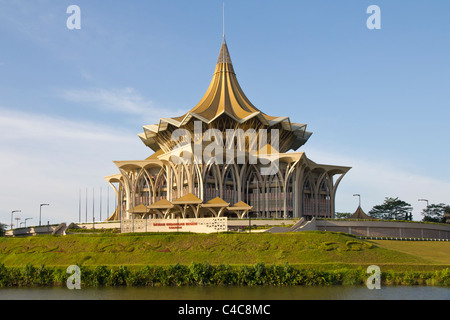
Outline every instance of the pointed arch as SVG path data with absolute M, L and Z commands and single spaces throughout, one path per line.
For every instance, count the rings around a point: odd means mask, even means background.
M 285 192 L 284 180 L 280 171 L 281 170 L 277 170 L 275 174 L 266 177 L 265 189 L 265 193 L 264 197 L 266 204 L 268 215 L 268 217 L 279 218 L 284 217 L 285 209 L 284 211 L 285 203 Z
M 222 191 L 220 172 L 216 164 L 212 163 L 207 165 L 204 172 L 203 179 L 203 201 L 206 202 L 216 197 L 221 195 Z
M 329 182 L 329 178 L 328 174 L 326 174 L 321 176 L 321 180 L 318 181 L 318 187 L 317 196 L 318 206 L 317 204 L 318 210 L 318 216 L 321 217 L 331 217 L 331 190 L 332 190 L 331 186 Z
M 198 164 L 192 164 L 192 186 L 191 193 L 192 193 L 204 201 L 203 186 L 203 181 L 202 177 L 201 170 Z
M 314 201 L 314 183 L 313 178 L 310 172 L 308 171 L 305 175 L 302 187 L 302 200 L 303 216 L 310 217 L 310 218 L 314 216 L 314 208 L 315 210 Z
M 153 202 L 156 202 L 162 199 L 167 199 L 167 189 L 168 185 L 167 176 L 165 170 L 161 170 L 158 174 L 155 181 L 155 185 L 154 198 Z
M 177 187 L 179 197 L 181 197 L 191 192 L 192 186 L 192 175 L 191 170 L 190 170 L 188 165 L 183 163 L 183 164 L 179 165 L 179 171 L 180 169 L 179 177 L 180 175 L 179 183 L 180 183 Z
M 243 186 L 244 190 L 244 197 L 243 201 L 253 207 L 252 211 L 257 213 L 257 217 L 264 216 L 265 208 L 265 204 L 263 200 L 264 180 L 260 173 L 258 169 L 255 165 L 251 164 L 246 171 L 245 176 L 245 185 Z
M 134 183 L 134 206 L 136 206 L 140 204 L 149 205 L 151 200 L 150 195 L 151 197 L 151 184 L 149 180 L 149 178 L 144 169 L 141 169 L 139 173 L 136 175 L 136 179 Z
M 222 176 L 222 194 L 221 198 L 227 202 L 234 204 L 238 202 L 238 194 L 240 187 L 239 174 L 235 165 L 236 164 L 223 165 Z

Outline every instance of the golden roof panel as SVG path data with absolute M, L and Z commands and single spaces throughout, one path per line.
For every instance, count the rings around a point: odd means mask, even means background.
M 177 199 L 172 201 L 172 204 L 198 204 L 203 202 L 202 200 L 197 197 L 193 194 L 191 193 L 189 193 Z
M 217 197 L 210 200 L 203 204 L 202 203 L 202 207 L 226 207 L 230 205 L 231 204 L 225 201 L 222 198 L 218 197 Z

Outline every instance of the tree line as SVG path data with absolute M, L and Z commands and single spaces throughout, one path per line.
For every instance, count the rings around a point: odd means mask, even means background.
M 386 197 L 383 203 L 375 206 L 368 212 L 368 215 L 376 219 L 389 220 L 412 220 L 412 213 L 413 207 L 408 203 L 398 198 Z M 421 213 L 422 217 L 422 221 L 427 222 L 446 223 L 450 223 L 450 205 L 442 203 L 432 204 L 426 206 Z M 336 218 L 349 218 L 353 213 L 336 213 Z

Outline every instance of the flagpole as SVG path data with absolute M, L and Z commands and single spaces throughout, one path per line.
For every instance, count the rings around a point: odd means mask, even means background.
M 102 211 L 102 189 L 100 186 L 100 211 L 99 215 L 100 217 L 100 221 L 102 221 L 101 215 Z
M 109 201 L 110 203 L 109 198 L 109 187 L 107 190 L 107 220 L 109 216 Z
M 93 212 L 92 210 L 93 220 L 94 222 L 95 214 L 95 188 L 93 188 L 93 193 L 92 206 Z
M 85 206 L 85 221 L 87 224 L 88 220 L 88 208 L 87 210 L 88 206 L 88 190 L 86 187 L 86 196 L 85 203 L 86 201 Z
M 81 189 L 79 189 L 79 224 L 81 221 Z

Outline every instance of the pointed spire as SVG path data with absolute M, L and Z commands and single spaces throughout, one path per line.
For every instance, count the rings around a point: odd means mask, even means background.
M 225 5 L 223 1 L 223 42 L 225 42 Z
M 217 63 L 218 64 L 226 63 L 231 65 L 232 64 L 229 52 L 227 46 L 225 36 L 225 5 L 223 1 L 223 39 L 220 51 L 219 56 Z
M 225 37 L 224 36 L 222 43 L 217 64 L 224 63 L 232 64 L 232 62 L 230 56 L 225 39 Z

